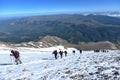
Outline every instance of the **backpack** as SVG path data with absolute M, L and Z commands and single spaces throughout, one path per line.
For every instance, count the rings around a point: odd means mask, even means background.
M 18 58 L 19 56 L 19 52 L 18 51 L 14 51 L 13 55 L 14 55 L 15 58 Z

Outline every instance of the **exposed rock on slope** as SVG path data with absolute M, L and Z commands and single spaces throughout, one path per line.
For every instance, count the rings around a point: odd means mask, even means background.
M 13 44 L 2 42 L 0 42 L 0 46 L 12 47 L 16 48 L 14 47 L 24 47 L 39 48 L 43 48 L 55 46 L 62 45 L 66 47 L 74 47 L 78 49 L 90 50 L 97 49 L 120 49 L 120 42 L 114 43 L 108 41 L 94 42 L 79 42 L 79 44 L 71 44 L 69 43 L 65 40 L 55 36 L 48 36 L 40 38 L 38 41 L 25 42 L 18 44 Z
M 27 43 L 25 42 L 26 43 L 17 44 L 14 46 L 21 47 L 33 47 L 37 48 L 50 47 L 58 45 L 62 45 L 66 46 L 70 44 L 67 42 L 67 41 L 57 37 L 53 36 L 48 36 L 44 37 L 37 41 L 38 42 L 32 41 Z
M 13 47 L 10 43 L 2 42 L 0 42 L 0 47 Z
M 119 50 L 120 48 L 120 41 L 119 41 L 115 43 L 116 46 Z
M 94 42 L 79 42 L 79 44 L 74 45 L 76 44 L 71 44 L 67 42 L 67 41 L 57 37 L 53 36 L 47 36 L 42 38 L 36 42 L 32 41 L 31 42 L 18 44 L 15 46 L 20 47 L 18 46 L 23 47 L 32 47 L 39 48 L 50 47 L 60 45 L 62 45 L 66 47 L 74 47 L 78 49 L 90 50 L 97 49 L 120 49 L 119 47 L 120 47 L 118 44 L 114 44 L 114 43 L 108 41 Z
M 107 41 L 102 41 L 100 42 L 91 42 L 87 43 L 83 42 L 79 43 L 79 45 L 75 46 L 79 49 L 91 50 L 94 49 L 118 49 L 114 43 Z

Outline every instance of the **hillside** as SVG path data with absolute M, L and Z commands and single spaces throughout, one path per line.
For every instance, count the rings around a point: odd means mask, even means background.
M 58 58 L 57 60 L 54 59 L 54 55 L 52 55 L 52 52 L 46 52 L 46 50 L 50 50 L 53 51 L 50 48 L 44 49 L 44 53 L 43 51 L 39 51 L 34 48 L 31 49 L 33 50 L 32 52 L 30 48 L 26 51 L 25 52 L 21 51 L 21 59 L 23 63 L 19 65 L 15 65 L 13 56 L 10 61 L 10 55 L 9 57 L 10 52 L 8 51 L 4 51 L 0 52 L 0 74 L 0 80 L 120 80 L 120 58 L 120 51 L 112 50 L 114 51 L 104 52 L 96 53 L 92 51 L 83 51 L 81 55 L 75 48 L 76 54 L 74 54 L 72 53 L 72 49 L 67 49 L 68 55 L 66 56 L 64 56 L 64 54 L 62 59 L 59 57 Z M 56 49 L 55 47 L 53 50 Z M 58 53 L 58 57 L 59 55 Z
M 93 14 L 88 15 L 84 16 L 86 15 L 75 14 L 71 15 L 66 14 L 63 14 L 59 15 L 55 15 L 37 16 L 26 17 L 13 19 L 4 20 L 0 20 L 0 41 L 11 42 L 16 43 L 33 41 L 37 40 L 40 38 L 44 37 L 48 35 L 52 36 L 56 36 L 68 41 L 68 42 L 73 43 L 77 43 L 81 41 L 89 42 L 104 41 L 112 41 L 112 42 L 116 41 L 120 41 L 120 18 L 106 16 L 104 15 L 91 15 Z
M 53 47 L 53 46 L 63 45 L 67 47 L 70 46 L 70 44 L 66 40 L 63 40 L 63 39 L 54 36 L 46 36 L 40 39 L 37 41 L 24 42 L 19 44 L 12 44 L 12 46 L 15 46 L 15 47 L 29 47 L 29 48 L 47 48 L 47 47 Z M 72 44 L 71 45 L 72 45 Z
M 24 47 L 39 48 L 43 48 L 56 46 L 61 45 L 65 46 L 66 48 L 71 47 L 77 48 L 79 51 L 79 49 L 86 50 L 103 49 L 108 49 L 113 50 L 120 49 L 120 44 L 119 46 L 120 42 L 116 43 L 114 43 L 107 41 L 92 42 L 80 42 L 77 44 L 71 44 L 66 41 L 66 40 L 53 36 L 45 36 L 44 38 L 40 39 L 37 41 L 35 43 L 35 41 L 20 43 L 22 44 L 13 44 L 13 46 L 18 47 Z
M 85 42 L 80 42 L 78 45 L 76 45 L 76 47 L 77 49 L 84 49 L 84 50 L 95 50 L 95 49 L 120 49 L 119 47 L 120 47 L 120 45 L 117 45 L 117 44 L 108 41 L 100 41 L 100 42 L 86 42 L 86 43 Z M 119 47 L 118 46 L 119 46 Z
M 46 36 L 36 41 L 24 42 L 17 44 L 19 43 L 15 44 L 3 42 L 0 42 L 0 46 L 1 46 L 0 50 L 4 48 L 1 47 L 8 47 L 7 50 L 9 47 L 10 51 L 11 49 L 15 49 L 20 47 L 29 48 L 37 48 L 38 49 L 51 47 L 56 46 L 62 45 L 66 48 L 71 47 L 77 48 L 79 51 L 79 49 L 86 50 L 102 49 L 108 49 L 113 50 L 120 49 L 120 42 L 114 42 L 114 43 L 109 41 L 105 41 L 93 42 L 80 42 L 77 44 L 72 44 L 65 40 L 55 36 Z

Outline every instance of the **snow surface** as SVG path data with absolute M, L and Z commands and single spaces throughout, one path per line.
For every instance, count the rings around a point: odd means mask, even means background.
M 9 56 L 10 54 L 10 50 L 0 50 L 0 80 L 120 80 L 120 51 L 118 50 L 109 50 L 109 52 L 96 52 L 96 53 L 92 51 L 83 51 L 81 55 L 78 50 L 73 48 L 70 48 L 66 49 L 68 53 L 68 54 L 65 58 L 65 56 L 61 59 L 58 55 L 58 59 L 56 61 L 54 58 L 54 54 L 53 56 L 52 51 L 56 49 L 59 51 L 59 49 L 64 50 L 65 50 L 63 46 L 55 46 L 57 47 L 45 48 L 38 49 L 32 48 L 20 48 L 16 49 L 19 50 L 21 54 L 21 59 L 23 63 L 18 65 L 15 65 L 14 60 L 14 58 Z M 76 52 L 74 55 L 71 50 L 75 50 Z M 13 65 L 10 65 L 11 64 Z

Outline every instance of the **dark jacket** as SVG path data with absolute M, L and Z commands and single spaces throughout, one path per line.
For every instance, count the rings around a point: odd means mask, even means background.
M 61 55 L 63 55 L 63 52 L 61 51 L 58 53 Z
M 54 49 L 53 54 L 57 55 L 57 50 L 55 50 Z
M 19 58 L 19 54 L 21 54 L 17 51 L 13 51 L 12 54 L 15 58 Z

